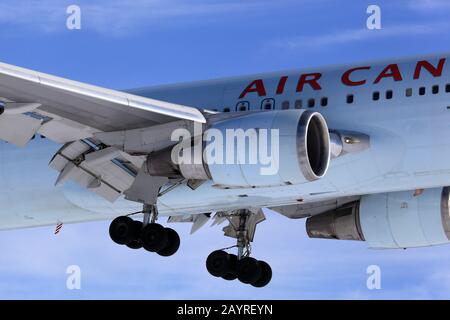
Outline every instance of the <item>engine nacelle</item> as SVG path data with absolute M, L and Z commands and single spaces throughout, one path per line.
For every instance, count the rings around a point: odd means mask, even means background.
M 449 207 L 450 195 L 450 187 L 423 190 L 422 194 L 414 195 L 414 191 L 377 194 L 362 196 L 361 200 L 332 211 L 308 218 L 306 224 L 308 236 L 312 238 L 318 238 L 367 241 L 371 248 L 406 248 L 438 245 L 450 243 L 450 211 Z
M 274 111 L 251 113 L 219 121 L 211 124 L 209 128 L 191 140 L 183 141 L 173 148 L 152 154 L 147 163 L 149 173 L 153 175 L 172 176 L 178 174 L 187 179 L 198 180 L 212 180 L 216 187 L 229 188 L 242 188 L 275 186 L 297 184 L 313 181 L 322 177 L 327 171 L 330 160 L 330 136 L 326 122 L 320 113 L 303 110 L 278 110 Z

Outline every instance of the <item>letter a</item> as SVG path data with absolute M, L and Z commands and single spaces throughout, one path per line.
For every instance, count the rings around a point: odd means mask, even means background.
M 381 8 L 377 5 L 369 5 L 367 9 L 367 14 L 371 14 L 370 15 L 367 20 L 367 28 L 370 30 L 378 30 L 382 28 L 381 25 Z
M 67 8 L 66 13 L 70 15 L 69 16 L 66 21 L 66 25 L 69 30 L 80 30 L 81 28 L 81 9 L 79 6 L 75 5 L 71 5 Z

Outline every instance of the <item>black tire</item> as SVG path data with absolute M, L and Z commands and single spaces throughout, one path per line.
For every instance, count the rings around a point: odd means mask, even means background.
M 166 233 L 168 238 L 168 242 L 166 246 L 161 250 L 157 252 L 160 256 L 162 256 L 166 257 L 171 256 L 177 252 L 179 248 L 180 244 L 180 238 L 178 234 L 175 230 L 169 228 L 165 228 Z
M 129 247 L 127 248 L 134 249 L 134 250 L 141 249 L 143 247 L 142 242 L 141 244 L 140 240 L 134 240 L 125 246 Z
M 232 254 L 228 254 L 229 256 L 228 269 L 228 273 L 222 276 L 223 279 L 226 280 L 231 281 L 237 279 L 237 263 L 238 259 L 236 255 Z
M 261 275 L 259 279 L 255 282 L 250 284 L 253 286 L 259 288 L 264 287 L 269 284 L 272 278 L 272 270 L 269 264 L 264 261 L 258 261 L 259 266 L 260 264 L 261 270 Z
M 221 277 L 223 278 L 223 279 L 228 281 L 232 281 L 236 279 L 237 279 L 237 275 L 234 273 L 229 273 Z
M 142 230 L 140 240 L 142 244 L 144 249 L 151 252 L 157 252 L 161 250 L 166 246 L 168 242 L 168 236 L 166 232 L 164 227 L 156 223 L 152 223 L 145 226 Z
M 136 225 L 131 218 L 125 216 L 121 216 L 113 220 L 110 225 L 109 229 L 109 233 L 112 240 L 116 243 L 122 245 L 126 245 L 135 240 L 136 229 Z
M 243 283 L 249 284 L 254 283 L 261 277 L 262 272 L 261 267 L 256 259 L 250 257 L 246 257 L 238 261 L 237 266 L 237 275 L 239 280 Z
M 135 232 L 136 230 L 135 234 L 135 238 L 136 240 L 139 239 L 141 232 L 141 231 L 143 227 L 143 222 L 135 220 L 134 219 L 135 230 L 136 228 Z
M 229 254 L 224 251 L 220 250 L 211 253 L 208 257 L 206 261 L 206 267 L 209 273 L 214 276 L 217 277 L 222 277 L 229 273 L 229 262 L 230 258 Z
M 237 266 L 238 258 L 237 256 L 233 254 L 229 254 L 229 269 L 231 273 L 237 274 Z
M 141 242 L 140 239 L 140 234 L 142 230 L 143 225 L 144 224 L 140 221 L 135 220 L 134 222 L 133 220 L 135 230 L 134 231 L 134 240 L 129 243 L 126 245 L 128 248 L 136 250 L 136 249 L 140 249 L 143 247 Z

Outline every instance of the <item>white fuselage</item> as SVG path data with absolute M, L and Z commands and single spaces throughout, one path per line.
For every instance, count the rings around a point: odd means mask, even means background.
M 450 62 L 445 54 L 441 56 L 372 63 L 255 75 L 253 76 L 131 90 L 135 94 L 204 109 L 235 112 L 242 107 L 252 110 L 292 108 L 299 107 L 312 109 L 321 113 L 325 118 L 330 129 L 356 131 L 370 136 L 370 147 L 362 152 L 333 159 L 324 178 L 310 183 L 279 187 L 248 189 L 221 189 L 213 187 L 211 183 L 205 183 L 194 191 L 182 184 L 158 199 L 158 207 L 161 215 L 179 215 L 253 207 L 269 207 L 315 201 L 346 196 L 427 188 L 450 185 L 450 91 Z M 6 229 L 27 226 L 48 225 L 58 222 L 72 222 L 105 219 L 139 210 L 142 205 L 121 199 L 112 204 L 85 190 L 72 184 L 59 187 L 53 186 L 58 173 L 48 168 L 48 162 L 60 146 L 37 136 L 26 148 L 19 148 L 4 142 L 0 142 L 0 201 L 4 204 L 0 217 L 0 228 Z

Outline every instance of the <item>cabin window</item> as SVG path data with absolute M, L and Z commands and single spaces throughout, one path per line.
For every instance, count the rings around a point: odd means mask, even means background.
M 285 110 L 289 109 L 290 107 L 290 103 L 289 101 L 286 101 L 282 102 L 282 109 Z
M 230 112 L 230 108 L 227 107 L 223 109 L 223 112 Z
M 373 93 L 372 99 L 375 101 L 378 101 L 380 98 L 380 92 L 376 91 L 374 92 Z
M 434 85 L 432 88 L 432 93 L 434 94 L 438 94 L 439 92 L 439 86 L 438 85 Z
M 426 94 L 426 88 L 424 87 L 420 87 L 419 90 L 419 95 L 422 96 Z
M 308 102 L 308 106 L 309 108 L 313 108 L 315 105 L 315 99 L 309 99 Z
M 250 103 L 247 101 L 241 101 L 236 104 L 236 111 L 248 111 L 250 108 Z
M 411 97 L 413 93 L 413 89 L 411 88 L 407 88 L 405 92 L 406 97 Z
M 303 106 L 302 100 L 296 100 L 295 103 L 295 109 L 302 109 L 302 104 Z
M 348 104 L 352 104 L 354 101 L 354 96 L 353 94 L 349 94 L 349 96 L 348 94 L 346 100 Z
M 326 97 L 322 97 L 321 100 L 321 106 L 324 107 L 328 105 L 328 98 Z
M 264 99 L 261 104 L 261 109 L 266 110 L 271 110 L 275 109 L 275 100 L 271 98 L 266 98 L 268 99 Z
M 446 92 L 449 93 L 450 91 L 450 84 L 447 84 L 446 87 Z
M 393 97 L 393 92 L 392 90 L 388 90 L 387 92 L 386 90 L 386 99 L 392 99 Z

